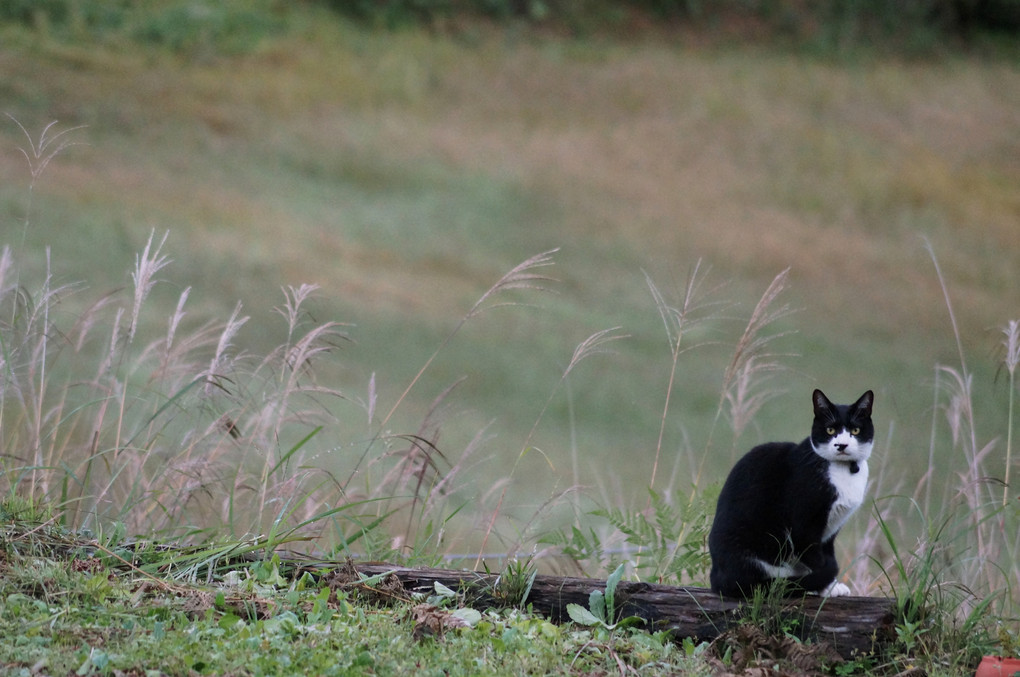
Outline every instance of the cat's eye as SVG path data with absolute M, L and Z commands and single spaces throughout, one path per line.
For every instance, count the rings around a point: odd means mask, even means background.
M 831 436 L 831 435 L 835 435 L 836 431 L 834 427 L 830 427 L 826 428 L 826 433 Z
M 850 432 L 852 436 L 858 436 L 860 432 L 860 428 L 856 427 L 850 430 Z

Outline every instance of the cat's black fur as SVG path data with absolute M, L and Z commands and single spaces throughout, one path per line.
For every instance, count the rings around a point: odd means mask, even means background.
M 863 502 L 874 432 L 871 415 L 874 396 L 870 389 L 852 405 L 833 405 L 819 389 L 812 394 L 815 415 L 810 437 L 798 444 L 791 442 L 772 442 L 755 447 L 735 464 L 721 491 L 709 540 L 712 567 L 710 577 L 712 590 L 727 596 L 746 597 L 775 578 L 787 578 L 791 589 L 831 595 L 845 595 L 850 593 L 848 586 L 835 581 L 839 569 L 834 552 L 834 539 L 847 518 Z

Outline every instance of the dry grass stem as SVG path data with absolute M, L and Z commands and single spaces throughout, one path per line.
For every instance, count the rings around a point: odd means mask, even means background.
M 742 362 L 730 386 L 724 393 L 731 415 L 731 424 L 735 443 L 739 440 L 748 426 L 763 406 L 770 400 L 783 394 L 783 389 L 765 386 L 769 379 L 770 373 L 783 369 L 777 361 L 767 359 L 763 361 L 760 356 L 752 355 Z
M 577 345 L 569 363 L 562 373 L 556 387 L 554 387 L 533 423 L 526 437 L 511 469 L 509 478 L 513 478 L 520 463 L 527 454 L 533 449 L 532 442 L 534 436 L 560 386 L 564 383 L 572 370 L 581 362 L 590 356 L 610 352 L 606 347 L 607 343 L 627 337 L 614 332 L 619 332 L 619 326 L 596 332 Z M 485 548 L 494 527 L 497 518 L 501 511 L 509 483 L 504 488 L 485 530 L 475 564 L 476 567 L 480 565 Z M 546 457 L 547 464 L 553 469 L 551 461 Z
M 513 268 L 502 277 L 479 298 L 462 320 L 461 324 L 472 317 L 491 308 L 510 304 L 501 303 L 494 306 L 485 306 L 489 299 L 498 294 L 509 290 L 522 289 L 544 292 L 549 291 L 547 284 L 556 281 L 555 279 L 535 272 L 537 269 L 554 265 L 553 255 L 560 250 L 556 248 L 531 257 L 522 262 Z
M 50 135 L 50 131 L 57 123 L 56 119 L 45 126 L 40 134 L 38 140 L 34 140 L 25 127 L 10 113 L 5 114 L 18 126 L 28 141 L 28 151 L 23 147 L 18 148 L 28 163 L 30 173 L 33 183 L 42 175 L 51 160 L 69 147 L 76 145 L 83 145 L 79 142 L 73 142 L 66 136 L 85 127 L 84 125 L 68 128 Z
M 546 283 L 554 281 L 552 278 L 533 272 L 540 268 L 553 265 L 552 255 L 559 250 L 554 249 L 531 257 L 517 265 L 504 275 L 481 296 L 447 336 L 436 350 L 425 362 L 395 402 L 380 424 L 380 428 L 385 428 L 399 407 L 436 358 L 469 320 L 486 310 L 515 303 L 500 303 L 492 306 L 486 305 L 490 299 L 501 292 L 517 289 L 528 289 L 540 291 L 547 291 Z
M 734 449 L 737 442 L 737 431 L 741 432 L 757 411 L 770 396 L 767 392 L 752 396 L 754 381 L 758 375 L 779 370 L 778 355 L 765 350 L 771 343 L 792 332 L 786 331 L 768 333 L 769 327 L 793 313 L 788 303 L 777 305 L 778 300 L 788 284 L 789 267 L 776 275 L 760 298 L 752 312 L 725 371 L 718 405 L 696 476 L 696 482 L 699 486 L 705 461 L 711 447 L 718 421 L 725 409 L 725 404 L 730 404 L 730 416 L 734 429 Z M 735 387 L 740 392 L 732 392 Z
M 694 288 L 701 262 L 699 260 L 689 280 L 686 293 L 683 301 L 678 309 L 669 305 L 662 294 L 649 275 L 645 273 L 646 283 L 652 295 L 661 318 L 663 322 L 672 359 L 663 412 L 660 421 L 660 428 L 656 448 L 656 455 L 651 476 L 651 482 L 653 486 L 659 460 L 670 398 L 672 394 L 678 359 L 681 352 L 681 347 Z
M 687 331 L 695 326 L 699 319 L 694 315 L 703 308 L 701 301 L 703 283 L 709 271 L 701 272 L 702 262 L 699 258 L 687 279 L 682 300 L 677 306 L 670 305 L 649 275 L 645 272 L 645 279 L 664 325 L 671 356 L 670 370 L 659 428 L 654 459 L 648 487 L 655 487 L 664 438 L 667 419 L 675 384 L 676 373 L 680 355 L 691 347 L 683 347 L 683 340 Z
M 618 327 L 597 331 L 577 345 L 570 361 L 563 371 L 557 384 L 550 393 L 524 440 L 521 450 L 511 471 L 511 477 L 514 475 L 519 463 L 532 447 L 532 441 L 536 432 L 556 394 L 560 385 L 564 383 L 572 370 L 581 362 L 591 356 L 612 352 L 605 346 L 610 342 L 626 338 L 627 335 L 615 333 L 621 329 Z
M 1011 468 L 1012 462 L 1011 458 L 1015 391 L 1016 387 L 1015 380 L 1016 365 L 1020 362 L 1020 320 L 1011 320 L 1003 330 L 1004 335 L 1003 346 L 1005 350 L 1004 361 L 1009 377 L 1009 388 L 1007 418 L 1007 435 L 1003 498 L 1003 507 L 1007 506 L 1011 477 Z
M 738 341 L 732 359 L 725 372 L 723 380 L 723 392 L 727 391 L 738 375 L 752 358 L 760 358 L 766 345 L 788 333 L 765 334 L 763 330 L 793 312 L 788 303 L 774 307 L 777 300 L 788 285 L 789 267 L 778 274 L 772 281 L 756 305 L 741 337 Z M 763 368 L 767 365 L 759 361 L 759 366 Z
M 288 342 L 259 361 L 244 357 L 233 345 L 246 320 L 239 304 L 225 323 L 208 322 L 192 330 L 184 327 L 190 288 L 181 293 L 161 337 L 143 342 L 148 293 L 170 259 L 162 253 L 167 240 L 150 238 L 135 260 L 133 291 L 104 294 L 64 328 L 49 311 L 75 286 L 54 286 L 49 272 L 35 291 L 10 283 L 16 273 L 9 248 L 0 253 L 0 302 L 5 320 L 1 327 L 0 442 L 4 449 L 21 449 L 28 457 L 11 454 L 1 458 L 3 490 L 11 495 L 22 492 L 52 505 L 66 526 L 95 528 L 122 521 L 129 532 L 198 537 L 224 524 L 231 533 L 286 533 L 285 524 L 304 524 L 303 531 L 320 533 L 325 527 L 308 521 L 333 504 L 343 510 L 342 489 L 326 470 L 305 464 L 316 455 L 311 442 L 323 425 L 332 423 L 325 400 L 342 398 L 341 392 L 315 384 L 316 361 L 328 353 L 343 336 L 334 322 L 303 327 L 301 305 L 315 289 L 311 285 L 287 289 L 281 314 L 288 323 Z
M 927 238 L 923 238 L 924 243 L 934 267 L 949 318 L 956 344 L 958 356 L 962 373 L 966 377 L 968 374 L 962 340 L 959 328 L 949 293 L 948 285 L 943 275 L 942 270 L 932 244 Z
M 169 231 L 165 232 L 159 244 L 152 248 L 154 231 L 152 231 L 141 254 L 136 256 L 134 269 L 131 274 L 134 287 L 134 293 L 130 326 L 127 338 L 128 342 L 133 341 L 137 328 L 142 306 L 156 282 L 155 275 L 170 262 L 169 258 L 160 253 L 169 235 Z

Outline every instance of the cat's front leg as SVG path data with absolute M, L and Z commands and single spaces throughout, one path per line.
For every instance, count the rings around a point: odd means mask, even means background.
M 833 536 L 816 548 L 809 548 L 801 560 L 806 562 L 812 570 L 810 574 L 802 579 L 802 583 L 805 588 L 823 597 L 832 597 L 847 596 L 851 594 L 849 587 L 838 580 L 839 568 L 835 555 Z
M 835 580 L 818 593 L 823 597 L 832 597 L 849 596 L 851 592 L 850 588 L 844 583 Z

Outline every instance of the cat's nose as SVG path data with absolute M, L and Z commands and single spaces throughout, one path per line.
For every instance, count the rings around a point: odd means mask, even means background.
M 838 451 L 842 452 L 846 450 L 848 446 L 849 445 L 844 443 L 840 443 L 835 445 Z

